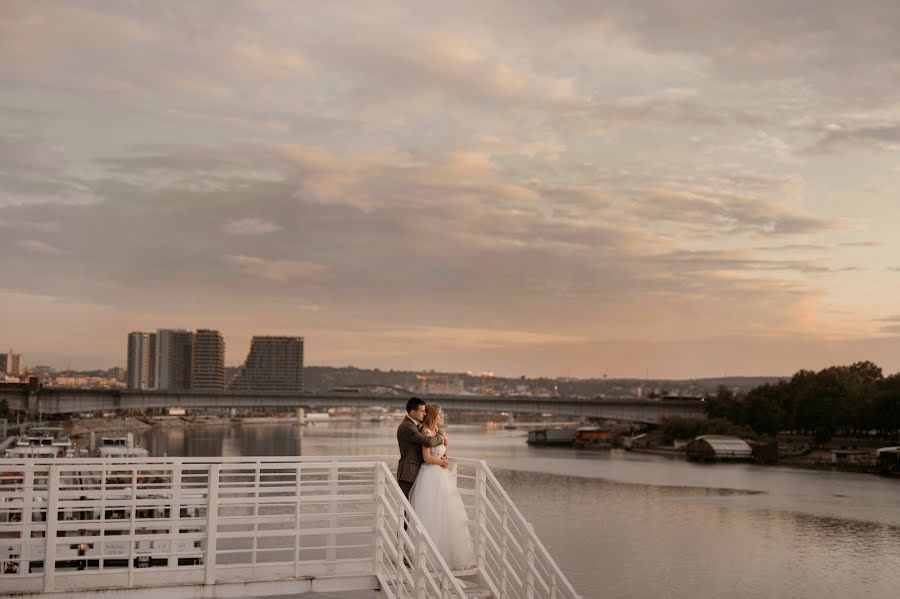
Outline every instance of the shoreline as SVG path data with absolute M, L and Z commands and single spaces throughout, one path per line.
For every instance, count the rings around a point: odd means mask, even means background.
M 251 416 L 235 418 L 224 416 L 149 416 L 73 419 L 58 423 L 73 440 L 82 442 L 90 438 L 91 434 L 107 436 L 124 436 L 129 433 L 145 433 L 155 429 L 168 429 L 231 425 L 290 424 L 298 426 L 316 426 L 324 424 L 353 422 L 356 418 L 342 415 L 320 420 L 310 420 L 301 424 L 294 415 L 279 416 Z M 790 455 L 781 457 L 773 463 L 748 462 L 763 466 L 779 466 L 804 470 L 831 471 L 874 475 L 897 478 L 899 473 L 883 472 L 874 465 L 832 463 L 830 449 L 817 449 L 802 455 Z M 686 460 L 684 449 L 654 448 L 634 448 L 625 450 L 636 454 L 653 455 L 674 459 Z M 553 426 L 560 423 L 517 423 L 518 430 L 526 430 L 534 425 Z M 462 427 L 480 426 L 487 423 L 466 423 L 457 424 Z

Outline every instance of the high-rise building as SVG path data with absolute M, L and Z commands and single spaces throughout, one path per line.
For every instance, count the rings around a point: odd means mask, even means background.
M 156 337 L 156 333 L 133 332 L 128 335 L 128 349 L 126 383 L 128 389 L 152 389 L 156 387 Z
M 191 388 L 196 389 L 223 390 L 225 386 L 225 370 L 224 366 L 225 348 L 225 341 L 218 330 L 197 329 L 194 338 L 192 374 Z
M 22 374 L 23 366 L 21 354 L 14 354 L 11 349 L 9 352 L 0 354 L 0 374 L 15 376 Z
M 230 385 L 230 390 L 249 391 L 293 392 L 298 393 L 303 392 L 303 362 L 304 338 L 298 337 L 253 336 L 251 346 L 246 362 Z
M 162 390 L 191 389 L 192 364 L 194 333 L 187 330 L 159 329 L 156 334 L 156 388 Z

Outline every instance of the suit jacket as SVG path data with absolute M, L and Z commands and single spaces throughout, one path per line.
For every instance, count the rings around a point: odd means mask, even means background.
M 397 477 L 398 482 L 404 482 L 413 483 L 424 460 L 422 453 L 422 447 L 433 447 L 443 443 L 442 437 L 438 435 L 428 437 L 419 432 L 416 424 L 408 416 L 403 419 L 397 430 L 397 436 L 400 453 L 400 459 L 398 464 Z

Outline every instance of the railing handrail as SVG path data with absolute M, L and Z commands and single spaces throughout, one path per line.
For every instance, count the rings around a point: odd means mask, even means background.
M 541 555 L 552 567 L 554 572 L 563 583 L 572 596 L 577 597 L 581 597 L 572 586 L 567 577 L 563 574 L 558 565 L 535 532 L 532 525 L 530 524 L 506 492 L 484 460 L 479 461 L 484 468 L 486 477 L 494 486 L 496 491 L 501 496 L 507 507 L 528 533 L 535 548 Z
M 181 456 L 161 457 L 139 456 L 125 457 L 93 457 L 85 458 L 77 457 L 61 459 L 57 458 L 28 457 L 24 458 L 0 458 L 0 466 L 28 464 L 39 465 L 106 465 L 111 463 L 132 464 L 200 464 L 219 463 L 223 464 L 234 463 L 287 463 L 306 462 L 313 463 L 320 462 L 324 463 L 335 462 L 384 462 L 390 459 L 396 460 L 399 456 L 379 455 L 342 455 L 340 456 L 271 456 L 185 457 Z

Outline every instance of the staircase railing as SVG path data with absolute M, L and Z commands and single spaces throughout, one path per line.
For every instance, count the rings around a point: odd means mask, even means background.
M 533 526 L 526 520 L 497 480 L 485 461 L 451 458 L 451 470 L 456 476 L 457 484 L 469 512 L 470 527 L 477 553 L 478 573 L 497 599 L 581 599 L 535 533 Z
M 381 583 L 383 592 L 391 599 L 418 599 L 429 597 L 444 599 L 456 598 L 465 599 L 467 595 L 449 568 L 397 484 L 394 475 L 382 461 L 376 472 L 376 530 L 375 561 L 376 575 Z

